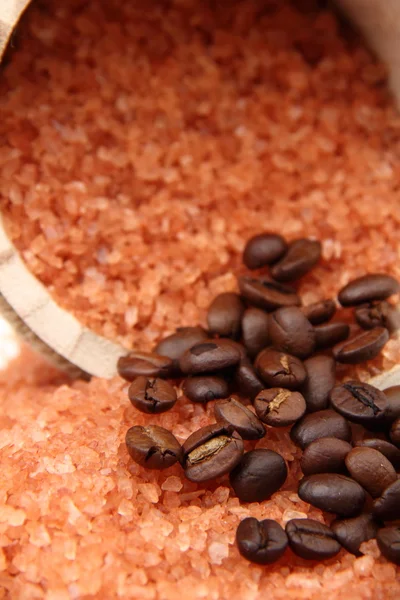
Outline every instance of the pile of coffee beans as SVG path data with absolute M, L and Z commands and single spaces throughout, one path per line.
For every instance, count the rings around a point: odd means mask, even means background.
M 336 376 L 337 363 L 353 365 L 376 357 L 389 339 L 400 327 L 400 314 L 387 298 L 399 292 L 399 282 L 386 274 L 369 274 L 352 281 L 339 291 L 338 300 L 328 299 L 306 306 L 291 283 L 308 273 L 320 260 L 322 246 L 316 240 L 300 239 L 288 243 L 278 234 L 265 233 L 251 238 L 244 249 L 243 260 L 249 271 L 260 271 L 238 277 L 239 293 L 229 292 L 218 295 L 209 306 L 207 317 L 208 328 L 183 327 L 159 342 L 152 352 L 133 351 L 118 361 L 118 373 L 131 383 L 128 391 L 129 399 L 135 408 L 147 414 L 157 414 L 171 409 L 177 401 L 179 386 L 185 398 L 196 403 L 214 402 L 215 423 L 192 433 L 182 447 L 170 431 L 155 425 L 131 427 L 126 436 L 127 449 L 133 460 L 148 469 L 165 469 L 178 462 L 191 482 L 204 482 L 228 474 L 233 491 L 242 502 L 263 502 L 279 490 L 287 479 L 287 464 L 278 452 L 254 447 L 245 453 L 245 441 L 262 439 L 271 427 L 291 427 L 290 437 L 303 450 L 301 465 L 304 476 L 299 483 L 298 494 L 302 500 L 338 517 L 330 527 L 312 519 L 294 519 L 288 522 L 285 531 L 276 521 L 247 518 L 237 528 L 237 544 L 241 555 L 255 563 L 268 564 L 279 559 L 288 547 L 303 559 L 318 560 L 330 558 L 344 548 L 358 556 L 363 542 L 375 537 L 383 556 L 400 565 L 400 527 L 389 523 L 400 518 L 400 386 L 383 391 L 361 381 L 347 380 L 338 384 Z M 354 323 L 348 324 L 349 306 L 353 310 Z M 353 431 L 358 428 L 358 435 L 353 440 Z

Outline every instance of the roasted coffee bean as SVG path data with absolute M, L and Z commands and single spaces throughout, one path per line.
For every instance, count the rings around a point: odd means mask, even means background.
M 385 418 L 388 408 L 388 401 L 384 393 L 373 386 L 359 381 L 347 381 L 346 383 L 335 386 L 331 392 L 330 397 L 331 403 L 334 409 L 351 421 L 362 424 L 372 424 L 375 422 L 381 422 Z
M 264 385 L 258 377 L 254 368 L 249 360 L 244 359 L 240 361 L 239 366 L 235 369 L 235 373 L 233 379 L 233 386 L 241 395 L 248 398 L 252 401 L 263 388 L 264 390 Z
M 275 280 L 285 282 L 295 280 L 303 276 L 311 270 L 316 265 L 320 258 L 321 254 L 321 246 L 320 242 L 307 239 L 299 239 L 290 243 L 287 252 L 282 259 L 275 264 L 270 271 Z
M 320 473 L 340 473 L 345 471 L 345 459 L 347 454 L 352 450 L 352 446 L 346 441 L 333 437 L 327 437 L 316 439 L 305 448 L 300 461 L 301 468 L 305 476 Z
M 400 418 L 400 386 L 394 386 L 383 390 L 383 391 L 387 399 L 389 404 L 386 417 L 387 421 L 391 422 L 399 418 Z
M 235 397 L 233 396 L 226 400 L 221 400 L 216 403 L 214 407 L 214 414 L 215 418 L 218 423 L 232 425 L 244 440 L 252 440 L 259 439 L 265 436 L 265 428 L 256 415 L 243 404 Z
M 130 428 L 127 432 L 125 441 L 128 451 L 133 460 L 141 466 L 150 469 L 156 469 L 161 470 L 169 467 L 173 465 L 181 459 L 182 449 L 180 444 L 171 432 L 157 425 L 149 425 L 145 426 L 135 426 Z
M 269 498 L 282 487 L 287 477 L 287 467 L 285 461 L 279 453 L 266 449 L 255 449 L 244 454 L 240 462 L 230 474 L 230 483 L 241 502 L 261 502 Z
M 391 484 L 385 489 L 380 497 L 373 502 L 373 513 L 376 518 L 386 521 L 396 520 L 400 519 L 400 479 L 398 479 L 393 483 Z
M 396 308 L 385 301 L 375 303 L 370 303 L 356 307 L 354 314 L 357 322 L 362 328 L 368 330 L 377 327 L 384 327 L 392 334 L 400 328 L 400 311 Z
M 169 383 L 159 378 L 152 378 L 141 376 L 133 381 L 129 387 L 128 394 L 130 400 L 133 406 L 142 412 L 150 414 L 156 414 L 164 412 L 173 407 L 177 400 L 177 395 L 173 386 Z
M 283 237 L 278 234 L 264 233 L 251 237 L 246 244 L 243 254 L 243 262 L 251 270 L 260 268 L 264 266 L 272 264 L 281 258 L 285 253 L 287 249 L 287 244 Z
M 202 428 L 190 435 L 183 445 L 183 465 L 186 477 L 191 481 L 196 482 L 202 482 L 217 478 L 231 471 L 239 462 L 243 453 L 243 441 L 240 435 L 232 427 L 225 424 L 213 424 Z
M 239 363 L 241 356 L 241 350 L 230 340 L 222 339 L 214 340 L 206 340 L 197 344 L 185 352 L 180 358 L 179 365 L 183 373 L 187 374 L 210 373 L 230 367 Z
M 127 381 L 132 381 L 137 377 L 141 376 L 150 377 L 160 377 L 165 378 L 169 377 L 173 368 L 173 362 L 170 358 L 153 353 L 148 352 L 132 351 L 127 355 L 119 359 L 117 365 L 118 374 Z
M 371 539 L 375 538 L 378 530 L 378 526 L 372 515 L 367 513 L 365 513 L 356 517 L 348 519 L 337 519 L 331 524 L 331 528 L 338 541 L 347 551 L 357 556 L 363 556 L 359 549 L 361 544 Z
M 275 427 L 285 427 L 291 425 L 304 416 L 306 409 L 306 404 L 304 398 L 300 393 L 281 388 L 270 388 L 262 391 L 258 394 L 254 402 L 254 407 L 259 418 L 268 425 Z
M 288 537 L 290 547 L 295 554 L 306 560 L 324 560 L 333 557 L 340 551 L 341 547 L 334 534 L 328 526 L 312 519 L 292 519 L 286 525 L 286 533 Z
M 291 438 L 294 443 L 303 449 L 316 440 L 320 438 L 333 437 L 349 442 L 351 439 L 351 429 L 349 424 L 343 416 L 332 410 L 328 409 L 305 415 L 302 419 L 293 426 L 290 433 Z
M 396 471 L 400 470 L 400 450 L 396 446 L 385 440 L 380 439 L 376 438 L 368 438 L 355 442 L 355 447 L 366 447 L 375 449 L 382 453 L 392 464 Z
M 262 351 L 257 357 L 255 363 L 256 370 L 264 382 L 271 387 L 281 387 L 293 390 L 299 389 L 304 383 L 307 376 L 305 368 L 300 359 L 291 355 L 268 348 Z
M 376 537 L 379 549 L 384 557 L 391 562 L 395 564 L 400 566 L 400 526 L 393 526 L 380 529 Z
M 360 514 L 363 508 L 366 496 L 364 490 L 357 482 L 350 478 L 340 474 L 332 473 L 326 473 L 322 474 L 317 474 L 304 477 L 299 483 L 298 494 L 302 500 L 324 511 L 334 513 L 344 517 L 351 517 Z
M 213 334 L 225 337 L 230 337 L 235 338 L 239 336 L 241 327 L 241 321 L 245 308 L 243 302 L 238 294 L 231 292 L 226 292 L 220 294 L 214 298 L 209 307 L 207 315 L 207 319 L 209 331 Z
M 242 332 L 243 342 L 250 357 L 253 358 L 269 344 L 269 336 L 268 332 L 269 316 L 265 311 L 257 308 L 251 307 L 244 312 L 242 319 Z
M 329 394 L 335 385 L 336 379 L 336 364 L 331 356 L 318 355 L 310 358 L 303 362 L 307 375 L 307 379 L 301 390 L 306 402 L 308 412 L 313 412 L 325 409 L 329 406 Z
M 333 346 L 347 339 L 350 333 L 350 327 L 348 324 L 340 322 L 336 322 L 334 323 L 330 323 L 319 325 L 314 327 L 316 346 L 316 350 L 322 350 Z
M 223 398 L 227 398 L 229 394 L 229 385 L 227 381 L 221 377 L 210 375 L 205 375 L 201 376 L 188 377 L 183 383 L 182 390 L 186 397 L 196 403 L 206 403 L 210 401 Z
M 391 440 L 396 446 L 400 448 L 400 418 L 396 420 L 393 422 L 390 432 L 390 438 Z
M 270 564 L 280 559 L 283 555 L 288 544 L 288 539 L 286 534 L 280 524 L 273 520 L 267 519 L 260 521 L 252 517 L 248 517 L 241 521 L 236 532 L 236 542 L 240 553 L 243 557 L 252 562 L 258 564 Z
M 173 361 L 174 369 L 179 371 L 179 360 L 183 353 L 198 343 L 208 338 L 207 332 L 200 326 L 194 327 L 186 327 L 178 328 L 176 332 L 164 338 L 155 347 L 153 351 L 161 355 L 168 357 Z
M 352 478 L 356 481 L 374 498 L 379 497 L 387 487 L 397 479 L 396 471 L 388 459 L 381 453 L 373 448 L 361 447 L 356 447 L 350 451 L 345 460 L 346 466 Z
M 382 274 L 368 274 L 352 281 L 342 288 L 339 293 L 338 298 L 342 306 L 352 306 L 361 304 L 368 302 L 380 300 L 384 300 L 393 294 L 396 294 L 399 290 L 399 284 L 396 279 L 388 275 Z
M 271 342 L 275 349 L 282 351 L 301 358 L 306 358 L 314 351 L 315 345 L 315 335 L 314 328 L 298 307 L 286 307 L 277 310 L 270 315 L 269 328 L 269 334 Z
M 339 362 L 347 364 L 355 364 L 376 358 L 390 337 L 386 328 L 378 327 L 359 334 L 345 341 L 335 345 L 332 352 L 335 359 Z
M 245 276 L 240 276 L 238 280 L 239 289 L 241 294 L 250 304 L 265 310 L 271 311 L 284 306 L 300 305 L 300 299 L 293 288 L 281 284 L 267 277 L 260 278 L 256 278 Z
M 329 299 L 327 300 L 319 301 L 310 305 L 302 307 L 302 311 L 306 317 L 312 325 L 317 325 L 325 323 L 331 319 L 334 315 L 336 311 L 336 305 L 334 300 Z

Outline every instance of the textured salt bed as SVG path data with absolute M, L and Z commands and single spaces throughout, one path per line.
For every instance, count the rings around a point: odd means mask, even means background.
M 352 276 L 379 269 L 400 276 L 398 234 L 400 219 L 400 121 L 386 95 L 382 70 L 356 41 L 341 38 L 334 17 L 328 13 L 304 15 L 285 3 L 275 12 L 275 2 L 238 2 L 213 8 L 206 2 L 153 3 L 69 2 L 40 2 L 30 11 L 17 39 L 17 49 L 0 82 L 0 192 L 8 229 L 30 268 L 49 287 L 56 299 L 97 331 L 128 344 L 147 346 L 177 325 L 203 322 L 206 305 L 216 293 L 234 288 L 243 244 L 248 236 L 267 226 L 289 236 L 314 235 L 323 241 L 324 262 L 301 283 L 300 290 L 308 302 L 329 295 Z M 236 526 L 244 516 L 277 518 L 281 523 L 300 515 L 326 520 L 322 513 L 301 502 L 295 493 L 299 453 L 290 442 L 287 431 L 272 431 L 257 446 L 278 449 L 289 462 L 290 476 L 285 488 L 266 503 L 240 506 L 224 479 L 204 488 L 184 480 L 177 466 L 162 474 L 142 470 L 129 460 L 122 440 L 128 427 L 151 421 L 128 405 L 125 383 L 119 380 L 69 384 L 26 349 L 1 375 L 0 392 L 0 597 L 55 600 L 74 598 L 190 599 L 387 599 L 400 597 L 398 570 L 380 557 L 375 541 L 363 545 L 364 556 L 357 559 L 345 552 L 323 564 L 306 563 L 289 553 L 273 567 L 253 566 L 240 558 L 233 542 Z M 206 410 L 180 400 L 171 412 L 150 420 L 170 428 L 182 442 L 190 432 L 210 421 L 211 403 Z M 382 358 L 357 370 L 341 369 L 340 376 L 352 373 L 366 378 L 400 359 L 399 341 L 391 339 Z M 322 59 L 311 67 L 294 46 L 318 38 Z

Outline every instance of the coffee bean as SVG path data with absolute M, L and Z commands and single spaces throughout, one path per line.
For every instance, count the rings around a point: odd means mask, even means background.
M 324 324 L 314 327 L 316 348 L 318 350 L 329 348 L 347 339 L 350 333 L 350 327 L 348 324 L 339 322 Z
M 303 362 L 307 375 L 306 381 L 302 388 L 302 392 L 306 402 L 308 412 L 313 412 L 326 409 L 329 403 L 329 394 L 335 385 L 336 379 L 336 363 L 330 356 L 318 355 L 310 358 Z
M 380 497 L 373 502 L 373 513 L 376 518 L 386 521 L 396 520 L 400 519 L 400 479 L 398 479 L 385 489 Z
M 391 422 L 399 418 L 400 418 L 400 386 L 394 386 L 383 390 L 385 395 L 388 400 L 388 408 L 386 418 L 389 422 Z
M 375 422 L 381 422 L 385 418 L 388 408 L 388 401 L 384 393 L 371 385 L 357 381 L 347 381 L 346 383 L 335 386 L 331 392 L 330 397 L 331 403 L 334 409 L 351 421 L 362 424 L 372 424 Z
M 377 535 L 377 540 L 378 546 L 382 554 L 386 559 L 395 564 L 400 566 L 400 526 L 392 526 L 380 529 Z
M 230 426 L 223 424 L 212 424 L 202 428 L 190 435 L 183 445 L 183 466 L 185 471 L 185 475 L 190 481 L 197 482 L 202 482 L 217 478 L 231 471 L 239 462 L 243 453 L 243 442 L 241 436 Z
M 391 440 L 396 446 L 400 448 L 400 418 L 396 420 L 393 422 L 390 432 L 390 438 Z
M 355 481 L 343 475 L 334 473 L 325 473 L 323 474 L 317 474 L 304 477 L 299 483 L 298 494 L 302 500 L 324 511 L 334 513 L 344 517 L 351 517 L 360 514 L 363 508 L 366 496 L 362 487 Z
M 236 542 L 240 553 L 243 557 L 252 562 L 258 564 L 270 564 L 280 559 L 283 555 L 288 544 L 288 539 L 286 534 L 282 527 L 276 521 L 269 519 L 259 521 L 255 518 L 249 517 L 241 521 L 236 532 Z
M 373 301 L 384 300 L 393 294 L 396 294 L 399 290 L 399 284 L 396 279 L 388 275 L 382 274 L 369 274 L 353 280 L 341 289 L 339 293 L 338 298 L 342 306 L 351 306 Z
M 245 359 L 240 361 L 239 365 L 235 370 L 233 381 L 234 390 L 236 388 L 241 395 L 248 398 L 252 401 L 263 388 L 264 390 L 264 385 L 258 377 L 250 361 Z
M 338 541 L 347 551 L 357 556 L 363 556 L 359 549 L 361 544 L 371 539 L 375 538 L 378 530 L 378 526 L 371 514 L 365 513 L 356 517 L 348 519 L 337 519 L 331 524 L 331 528 Z
M 316 440 L 320 438 L 333 437 L 349 442 L 351 439 L 351 429 L 349 424 L 343 416 L 332 410 L 328 409 L 306 415 L 292 427 L 290 434 L 292 441 L 303 449 Z
M 264 382 L 271 387 L 281 387 L 289 389 L 299 389 L 304 383 L 307 376 L 305 368 L 301 360 L 286 353 L 267 348 L 260 353 L 257 357 L 255 363 L 256 370 Z
M 268 425 L 275 427 L 285 427 L 291 425 L 297 421 L 305 414 L 306 408 L 306 404 L 304 398 L 300 393 L 281 388 L 272 388 L 261 391 L 257 396 L 254 402 L 254 407 L 259 418 Z
M 389 442 L 385 440 L 374 438 L 366 439 L 355 442 L 355 447 L 366 447 L 375 449 L 382 453 L 392 464 L 396 471 L 400 470 L 400 450 L 395 446 Z
M 130 400 L 133 406 L 142 412 L 150 414 L 156 414 L 164 412 L 173 407 L 177 400 L 177 395 L 173 386 L 169 383 L 159 378 L 152 378 L 141 376 L 133 381 L 129 387 L 128 394 Z
M 165 469 L 173 465 L 181 459 L 182 449 L 180 444 L 171 432 L 157 425 L 149 425 L 145 426 L 135 426 L 130 428 L 127 433 L 125 441 L 129 453 L 132 459 L 141 466 L 150 469 L 155 469 L 160 470 Z
M 277 234 L 263 233 L 252 237 L 246 244 L 243 254 L 243 263 L 250 269 L 258 269 L 264 266 L 272 264 L 281 258 L 287 250 L 287 244 L 283 237 Z
M 208 338 L 207 332 L 200 326 L 194 327 L 186 327 L 178 328 L 176 332 L 162 339 L 154 348 L 154 352 L 163 356 L 169 357 L 173 362 L 174 370 L 179 370 L 179 360 L 183 353 L 188 350 L 196 344 Z
M 250 304 L 265 310 L 271 311 L 284 306 L 300 305 L 300 299 L 293 288 L 281 284 L 267 277 L 260 278 L 256 278 L 245 276 L 240 276 L 238 280 L 239 289 L 241 294 Z
M 289 353 L 300 358 L 306 358 L 314 351 L 315 345 L 315 335 L 314 328 L 298 307 L 286 307 L 277 310 L 270 315 L 269 328 L 269 334 L 271 342 L 275 349 Z
M 390 337 L 387 329 L 381 327 L 377 327 L 372 330 L 360 333 L 349 339 L 334 346 L 333 351 L 333 355 L 338 362 L 349 364 L 355 364 L 376 358 Z
M 179 366 L 183 373 L 187 374 L 210 373 L 221 370 L 234 365 L 240 361 L 241 355 L 239 348 L 234 345 L 230 340 L 222 339 L 216 340 L 208 340 L 201 342 L 183 353 L 179 361 Z
M 227 381 L 221 377 L 210 375 L 205 375 L 203 376 L 195 376 L 187 378 L 183 383 L 182 390 L 186 397 L 190 399 L 192 402 L 199 403 L 206 403 L 210 401 L 228 397 L 229 393 L 229 386 Z
M 242 319 L 242 332 L 243 342 L 250 357 L 253 358 L 269 344 L 269 336 L 268 332 L 269 316 L 265 311 L 257 308 L 251 307 L 244 312 Z
M 321 254 L 321 246 L 320 242 L 307 239 L 299 239 L 290 243 L 287 252 L 281 260 L 272 267 L 271 274 L 275 280 L 285 282 L 295 280 L 303 276 L 311 270 L 316 265 L 320 258 Z
M 217 422 L 218 423 L 230 425 L 237 431 L 244 440 L 252 440 L 259 439 L 265 436 L 265 429 L 263 425 L 254 413 L 241 403 L 238 398 L 233 396 L 226 400 L 221 400 L 216 403 L 214 407 L 214 415 Z
M 345 471 L 345 459 L 347 454 L 352 450 L 352 446 L 346 441 L 332 437 L 326 437 L 315 440 L 306 447 L 303 452 L 300 463 L 304 475 L 309 475 L 321 473 L 340 473 Z
M 376 303 L 372 303 L 361 305 L 354 310 L 355 318 L 360 327 L 367 330 L 372 329 L 375 327 L 384 327 L 392 334 L 400 328 L 400 314 L 399 310 L 385 301 Z
M 318 325 L 326 322 L 330 320 L 334 315 L 336 311 L 336 305 L 334 300 L 329 299 L 327 300 L 319 301 L 310 305 L 302 307 L 302 311 L 306 317 L 312 325 Z
M 236 494 L 241 502 L 261 502 L 269 498 L 282 487 L 287 477 L 287 467 L 285 462 L 281 455 L 271 450 L 263 449 L 255 449 L 244 454 L 240 462 L 230 474 L 230 482 Z
M 241 327 L 241 321 L 245 308 L 239 295 L 231 292 L 227 292 L 220 294 L 214 298 L 209 307 L 207 315 L 208 328 L 212 334 L 224 337 L 230 337 L 235 338 L 239 336 Z
M 386 488 L 397 479 L 396 471 L 388 459 L 381 453 L 373 448 L 361 447 L 356 447 L 350 451 L 345 460 L 346 466 L 352 478 L 358 482 L 374 498 L 380 496 Z
M 127 381 L 132 381 L 137 377 L 141 376 L 150 377 L 159 377 L 166 378 L 170 376 L 174 364 L 170 358 L 153 353 L 136 351 L 132 351 L 126 356 L 119 358 L 117 365 L 118 374 Z
M 290 547 L 295 554 L 306 560 L 324 560 L 333 557 L 340 551 L 341 547 L 334 534 L 328 526 L 312 519 L 292 519 L 286 525 L 286 533 L 288 537 Z

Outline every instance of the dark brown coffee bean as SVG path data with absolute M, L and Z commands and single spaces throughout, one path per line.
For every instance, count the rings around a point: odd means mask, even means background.
M 377 540 L 378 546 L 382 554 L 386 559 L 395 564 L 400 566 L 400 526 L 393 526 L 391 527 L 387 527 L 380 529 L 377 535 Z
M 242 332 L 243 342 L 250 357 L 253 358 L 269 344 L 269 336 L 268 332 L 269 314 L 258 308 L 251 307 L 246 310 L 242 318 Z
M 386 418 L 389 422 L 393 421 L 400 417 L 400 386 L 394 386 L 383 390 L 385 395 L 388 400 L 388 408 Z
M 141 376 L 150 377 L 160 377 L 165 378 L 169 377 L 173 368 L 173 363 L 170 358 L 153 353 L 148 352 L 132 351 L 127 355 L 119 359 L 117 365 L 118 372 L 121 377 L 128 381 L 132 381 L 137 377 Z
M 233 379 L 233 386 L 241 396 L 249 398 L 252 402 L 259 392 L 265 387 L 258 377 L 250 361 L 248 360 L 241 360 L 238 367 L 235 369 L 235 373 Z
M 281 284 L 267 277 L 260 278 L 256 278 L 245 276 L 240 276 L 238 280 L 239 289 L 241 294 L 250 304 L 265 310 L 271 311 L 284 306 L 300 305 L 300 299 L 293 288 Z
M 241 502 L 261 502 L 269 498 L 282 487 L 287 477 L 287 467 L 285 462 L 281 455 L 271 450 L 263 449 L 255 449 L 244 454 L 240 462 L 237 466 L 230 474 L 230 482 L 236 494 Z
M 303 276 L 311 270 L 316 265 L 320 258 L 321 254 L 321 246 L 320 242 L 307 239 L 299 239 L 290 243 L 287 252 L 281 260 L 272 267 L 271 274 L 275 280 L 285 282 L 295 280 Z
M 346 466 L 352 478 L 356 481 L 374 498 L 379 497 L 387 487 L 397 479 L 396 471 L 388 459 L 378 451 L 372 448 L 362 447 L 356 447 L 350 451 L 345 460 Z
M 275 427 L 285 427 L 291 425 L 304 416 L 306 409 L 306 404 L 304 398 L 300 393 L 281 388 L 272 388 L 261 391 L 256 398 L 254 402 L 254 407 L 259 418 L 268 425 Z
M 150 414 L 156 414 L 164 412 L 173 407 L 177 400 L 177 395 L 173 386 L 169 383 L 159 378 L 152 378 L 141 376 L 133 381 L 129 387 L 128 394 L 130 400 L 133 406 L 142 412 Z
M 229 386 L 227 381 L 221 377 L 210 375 L 206 375 L 202 376 L 196 376 L 187 378 L 183 383 L 182 390 L 186 397 L 190 399 L 192 402 L 199 403 L 206 403 L 210 401 L 223 398 L 227 398 L 229 394 Z
M 351 429 L 349 424 L 343 416 L 332 410 L 328 409 L 306 415 L 292 427 L 290 434 L 292 441 L 303 449 L 316 440 L 320 438 L 333 437 L 349 442 L 351 439 Z
M 240 553 L 243 557 L 252 562 L 258 564 L 270 564 L 280 559 L 283 555 L 288 544 L 288 539 L 286 534 L 282 527 L 275 520 L 267 519 L 259 522 L 256 518 L 248 517 L 241 521 L 236 532 L 236 542 Z
M 150 469 L 155 469 L 160 470 L 165 469 L 173 465 L 181 459 L 182 449 L 180 444 L 171 432 L 157 425 L 149 425 L 145 426 L 135 426 L 130 428 L 127 433 L 125 441 L 129 453 L 132 459 L 141 466 Z
M 331 524 L 331 528 L 338 541 L 347 551 L 357 556 L 363 556 L 359 549 L 361 544 L 371 539 L 375 538 L 378 530 L 378 526 L 371 514 L 365 513 L 356 517 L 348 519 L 337 519 Z
M 333 346 L 347 339 L 350 333 L 350 327 L 347 323 L 336 322 L 334 323 L 330 323 L 319 325 L 314 327 L 316 346 L 316 350 L 322 350 Z
M 298 389 L 304 384 L 307 376 L 305 368 L 301 360 L 288 354 L 271 349 L 265 349 L 256 357 L 255 366 L 257 371 L 264 382 L 271 387 L 281 387 L 293 390 Z
M 390 337 L 386 328 L 378 327 L 369 331 L 363 332 L 349 339 L 334 346 L 333 351 L 333 355 L 338 362 L 349 364 L 355 364 L 375 358 L 380 352 Z
M 354 312 L 357 323 L 364 329 L 368 330 L 377 327 L 384 327 L 392 334 L 400 328 L 400 311 L 396 308 L 385 301 L 382 302 L 365 304 L 355 308 Z
M 286 533 L 288 537 L 290 547 L 295 554 L 306 560 L 324 560 L 333 557 L 340 551 L 341 547 L 330 527 L 312 519 L 292 519 L 286 525 Z
M 231 471 L 239 462 L 243 454 L 243 441 L 240 435 L 232 427 L 225 424 L 213 424 L 202 428 L 190 435 L 183 445 L 183 467 L 185 471 L 185 475 L 190 481 L 197 482 L 202 482 L 217 478 Z
M 176 332 L 164 338 L 155 347 L 153 351 L 163 356 L 169 357 L 174 362 L 174 370 L 179 369 L 179 360 L 183 353 L 198 343 L 208 338 L 208 334 L 202 327 L 198 326 L 194 327 L 186 327 L 178 328 Z
M 269 328 L 269 334 L 271 342 L 275 349 L 282 351 L 301 358 L 306 358 L 314 351 L 315 345 L 315 335 L 314 328 L 298 307 L 286 307 L 277 310 L 270 315 Z
M 363 508 L 366 496 L 364 490 L 357 482 L 343 475 L 334 473 L 325 473 L 323 474 L 317 474 L 304 477 L 299 483 L 298 494 L 302 500 L 324 511 L 334 513 L 344 517 L 351 517 L 360 514 Z
M 236 397 L 233 396 L 228 399 L 219 401 L 214 405 L 214 415 L 217 423 L 231 425 L 240 435 L 244 440 L 252 440 L 259 439 L 265 436 L 265 429 L 263 425 L 254 413 L 241 403 Z
M 382 453 L 392 464 L 396 471 L 400 470 L 400 450 L 396 446 L 385 440 L 380 439 L 376 438 L 369 438 L 358 441 L 354 443 L 356 447 L 366 447 L 375 449 Z
M 336 379 L 336 364 L 332 357 L 321 355 L 310 357 L 303 363 L 306 370 L 307 376 L 306 382 L 302 388 L 302 392 L 306 402 L 308 412 L 314 412 L 328 408 L 329 403 L 329 394 L 335 385 Z
M 221 339 L 216 340 L 206 340 L 197 344 L 185 352 L 180 358 L 179 365 L 183 373 L 187 374 L 210 373 L 221 370 L 239 363 L 241 357 L 241 353 L 238 347 L 229 340 Z
M 263 233 L 252 237 L 246 244 L 243 254 L 243 263 L 250 269 L 258 269 L 264 266 L 272 264 L 281 258 L 287 250 L 287 244 L 283 237 L 277 234 L 267 233 Z
M 393 443 L 398 447 L 400 447 L 400 418 L 396 420 L 393 422 L 390 432 L 390 438 Z
M 311 443 L 305 448 L 301 458 L 300 464 L 304 475 L 309 475 L 321 473 L 340 473 L 345 471 L 345 459 L 347 454 L 352 450 L 352 446 L 347 441 L 332 437 L 327 437 L 318 439 Z
M 373 502 L 373 513 L 376 518 L 386 521 L 396 520 L 400 519 L 400 479 L 398 479 L 385 489 L 380 497 Z
M 220 294 L 214 298 L 209 307 L 207 315 L 207 319 L 209 331 L 213 334 L 225 337 L 230 337 L 235 338 L 239 336 L 241 327 L 241 321 L 245 308 L 243 302 L 238 294 L 230 292 Z
M 385 418 L 388 408 L 388 401 L 384 393 L 373 386 L 359 381 L 347 381 L 346 383 L 335 386 L 331 392 L 330 397 L 331 403 L 334 409 L 351 421 L 362 424 L 370 424 L 381 421 Z
M 373 301 L 384 300 L 393 294 L 396 294 L 399 290 L 399 284 L 396 279 L 388 275 L 382 274 L 369 274 L 353 280 L 343 287 L 339 293 L 338 298 L 342 306 L 351 306 Z
M 330 320 L 334 315 L 336 311 L 336 305 L 334 300 L 329 299 L 327 300 L 319 301 L 310 305 L 302 307 L 302 311 L 306 317 L 312 325 L 318 325 L 326 322 Z

